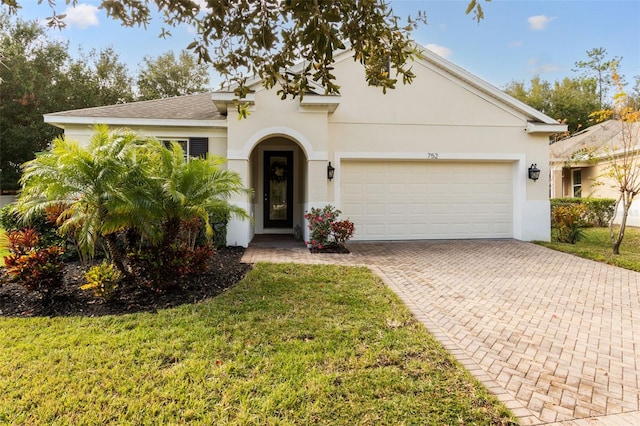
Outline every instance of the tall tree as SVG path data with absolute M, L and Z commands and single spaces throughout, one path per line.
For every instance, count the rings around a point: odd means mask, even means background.
M 608 60 L 606 48 L 598 47 L 587 51 L 588 60 L 584 61 L 577 61 L 575 64 L 576 70 L 582 70 L 582 75 L 587 78 L 591 78 L 595 79 L 597 86 L 598 99 L 599 103 L 598 109 L 605 109 L 607 101 L 607 94 L 613 87 L 615 90 L 615 83 L 611 72 L 612 68 L 617 66 L 622 58 L 616 57 Z
M 504 90 L 506 93 L 534 108 L 542 112 L 551 116 L 550 106 L 551 107 L 550 101 L 552 90 L 550 83 L 541 79 L 539 76 L 534 76 L 528 84 L 521 81 L 513 81 L 506 86 Z
M 68 44 L 47 37 L 43 26 L 35 22 L 26 22 L 19 19 L 11 19 L 5 12 L 0 17 L 0 50 L 3 56 L 0 66 L 0 147 L 1 188 L 5 190 L 17 190 L 21 164 L 34 158 L 36 152 L 44 150 L 50 141 L 63 132 L 43 122 L 42 115 L 56 111 L 113 104 L 134 99 L 128 70 L 111 47 L 97 52 L 92 50 L 87 56 L 81 52 L 79 59 L 73 59 L 68 52 Z
M 68 46 L 64 43 L 46 38 L 43 28 L 34 23 L 20 20 L 12 21 L 5 15 L 0 15 L 0 48 L 4 57 L 0 70 L 0 166 L 0 186 L 3 190 L 19 188 L 18 181 L 21 172 L 20 167 L 23 162 L 33 158 L 35 152 L 43 150 L 54 137 L 62 131 L 42 122 L 42 114 L 66 107 L 59 103 L 56 93 L 67 78 L 61 66 L 68 61 Z
M 363 65 L 368 83 L 387 89 L 394 87 L 399 79 L 405 83 L 411 82 L 414 77 L 409 60 L 415 51 L 409 34 L 419 23 L 426 23 L 426 16 L 421 11 L 415 19 L 409 16 L 404 19 L 396 15 L 385 0 L 367 0 L 355 2 L 351 0 L 260 0 L 214 1 L 178 0 L 100 0 L 100 6 L 110 16 L 128 26 L 149 24 L 152 17 L 151 7 L 155 5 L 169 28 L 185 24 L 197 29 L 197 37 L 188 47 L 202 60 L 213 63 L 215 69 L 232 83 L 237 83 L 236 95 L 243 96 L 247 93 L 247 76 L 259 75 L 267 88 L 278 86 L 281 97 L 304 95 L 308 90 L 312 80 L 324 86 L 327 94 L 336 94 L 340 92 L 333 73 L 334 51 L 351 45 L 355 59 Z M 484 17 L 480 0 L 469 0 L 465 11 L 479 21 Z M 64 26 L 64 15 L 57 15 L 54 11 L 49 23 L 54 26 Z M 21 0 L 0 0 L 15 13 Z M 290 75 L 292 65 L 303 60 L 303 68 Z M 170 31 L 163 27 L 161 36 L 170 35 Z M 55 9 L 56 0 L 48 0 L 49 4 Z M 66 0 L 65 3 L 77 4 L 77 0 Z
M 629 102 L 615 64 L 613 64 L 611 72 L 612 79 L 617 88 L 617 92 L 614 98 L 614 108 L 593 112 L 593 117 L 598 121 L 604 121 L 612 118 L 620 124 L 620 132 L 608 144 L 603 147 L 603 154 L 608 163 L 604 175 L 614 181 L 619 192 L 613 216 L 610 225 L 610 234 L 613 254 L 619 254 L 621 245 L 624 238 L 629 211 L 635 198 L 640 192 L 640 110 Z M 619 226 L 616 230 L 614 222 L 620 205 L 622 209 Z
M 568 124 L 569 132 L 573 133 L 590 125 L 590 113 L 598 108 L 598 101 L 595 80 L 588 78 L 565 78 L 561 81 L 557 81 L 552 84 L 537 76 L 532 78 L 529 84 L 522 82 L 511 82 L 505 87 L 505 92 L 534 108 L 560 121 Z
M 92 106 L 110 105 L 134 101 L 133 84 L 133 78 L 129 72 L 128 67 L 121 61 L 118 53 L 111 46 L 98 51 L 92 50 L 89 54 L 90 61 L 92 65 L 92 73 L 99 96 L 97 101 Z
M 204 63 L 198 63 L 196 57 L 183 49 L 177 58 L 171 51 L 154 58 L 149 56 L 145 57 L 137 78 L 137 86 L 141 100 L 146 100 L 201 93 L 208 91 L 209 79 L 209 66 Z
M 88 54 L 80 50 L 78 59 L 70 59 L 64 66 L 67 79 L 67 83 L 64 91 L 61 90 L 59 102 L 67 109 L 82 108 L 118 104 L 134 100 L 133 85 L 133 79 L 129 73 L 127 66 L 120 61 L 119 56 L 111 46 L 97 51 L 93 48 Z
M 555 81 L 550 100 L 551 106 L 551 116 L 568 125 L 568 132 L 573 133 L 579 131 L 591 125 L 590 113 L 598 108 L 598 99 L 595 82 L 591 79 L 583 78 L 569 78 L 565 77 L 562 81 Z

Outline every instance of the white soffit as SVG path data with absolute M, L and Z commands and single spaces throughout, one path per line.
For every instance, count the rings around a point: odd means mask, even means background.
M 246 103 L 250 105 L 255 105 L 255 93 L 248 93 L 244 99 L 240 99 L 232 92 L 214 92 L 211 94 L 211 98 L 215 105 L 222 114 L 227 114 L 228 107 L 230 104 L 234 106 L 236 102 L 242 104 Z
M 60 115 L 44 115 L 44 122 L 63 128 L 67 125 L 91 125 L 104 124 L 114 126 L 148 126 L 157 127 L 161 126 L 168 127 L 209 127 L 226 128 L 227 124 L 226 120 L 201 120 L 179 119 L 156 119 L 134 118 L 98 117 L 58 116 Z

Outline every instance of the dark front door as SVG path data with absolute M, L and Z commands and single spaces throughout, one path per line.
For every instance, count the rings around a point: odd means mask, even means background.
M 265 151 L 264 156 L 264 228 L 291 228 L 293 223 L 293 152 L 289 151 Z

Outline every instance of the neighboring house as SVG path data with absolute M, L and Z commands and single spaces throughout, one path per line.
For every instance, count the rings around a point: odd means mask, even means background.
M 342 211 L 342 218 L 349 218 L 356 226 L 355 240 L 378 240 L 490 238 L 514 238 L 522 240 L 550 240 L 548 185 L 549 134 L 565 131 L 567 127 L 511 97 L 482 80 L 427 50 L 413 63 L 414 82 L 383 94 L 380 88 L 367 85 L 361 65 L 354 61 L 350 50 L 337 54 L 334 73 L 342 95 L 337 96 L 309 93 L 302 99 L 280 100 L 273 90 L 265 90 L 256 79 L 247 100 L 252 114 L 239 121 L 231 91 L 45 114 L 45 122 L 63 128 L 67 137 L 86 143 L 96 122 L 115 127 L 127 127 L 164 140 L 180 140 L 193 156 L 206 152 L 228 158 L 227 168 L 238 172 L 247 186 L 255 189 L 254 199 L 238 197 L 231 201 L 248 211 L 254 221 L 232 220 L 228 229 L 227 244 L 247 246 L 256 233 L 293 233 L 298 226 L 307 235 L 303 212 L 311 208 L 332 204 Z M 528 170 L 533 163 L 543 170 L 538 181 L 528 180 Z M 336 169 L 334 179 L 328 179 L 329 164 Z
M 590 127 L 569 137 L 554 143 L 550 146 L 551 190 L 551 198 L 572 197 L 618 198 L 619 192 L 617 184 L 613 178 L 606 175 L 610 164 L 611 155 L 619 153 L 622 146 L 621 136 L 622 122 L 614 120 L 609 120 Z M 636 200 L 630 211 L 628 224 L 634 226 L 640 226 L 640 202 Z M 635 123 L 636 130 L 631 132 L 636 138 L 640 138 L 640 123 Z M 640 148 L 640 139 L 635 144 L 636 149 Z

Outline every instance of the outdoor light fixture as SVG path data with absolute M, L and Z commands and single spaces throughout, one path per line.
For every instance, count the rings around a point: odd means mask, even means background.
M 537 164 L 533 164 L 529 167 L 528 172 L 528 176 L 530 180 L 531 178 L 534 182 L 539 179 L 540 174 L 540 170 L 537 168 Z
M 334 177 L 335 168 L 331 165 L 331 163 L 330 161 L 327 167 L 327 177 L 330 182 Z

